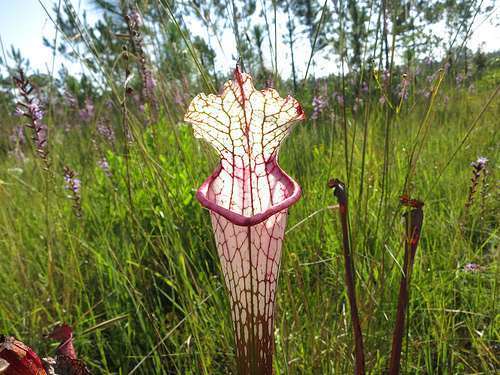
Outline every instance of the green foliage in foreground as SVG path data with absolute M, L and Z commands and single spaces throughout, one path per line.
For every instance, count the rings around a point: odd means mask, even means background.
M 344 281 L 337 212 L 327 208 L 335 202 L 325 183 L 332 176 L 348 182 L 358 292 L 368 367 L 373 375 L 382 373 L 388 360 L 402 259 L 404 229 L 398 202 L 408 170 L 409 157 L 415 146 L 418 159 L 409 184 L 412 196 L 425 200 L 423 236 L 416 257 L 402 368 L 413 374 L 494 373 L 499 367 L 499 316 L 497 307 L 498 253 L 498 194 L 494 192 L 500 106 L 498 100 L 492 102 L 450 164 L 446 165 L 491 95 L 492 88 L 479 86 L 476 93 L 450 87 L 439 93 L 432 107 L 424 97 L 411 97 L 398 114 L 380 105 L 377 98 L 367 101 L 356 116 L 347 112 L 345 135 L 340 108 L 333 107 L 335 116 L 298 124 L 282 149 L 280 163 L 303 186 L 303 199 L 291 209 L 281 271 L 276 328 L 276 372 L 280 374 L 346 374 L 352 372 L 353 347 Z M 4 157 L 0 170 L 0 331 L 15 335 L 42 353 L 53 353 L 54 347 L 42 339 L 45 328 L 57 321 L 66 321 L 76 329 L 76 349 L 96 374 L 127 374 L 145 357 L 136 374 L 225 374 L 234 371 L 234 352 L 230 318 L 208 214 L 194 198 L 195 190 L 214 167 L 217 159 L 208 147 L 193 138 L 191 128 L 163 113 L 158 122 L 145 129 L 137 117 L 126 116 L 135 140 L 125 147 L 121 133 L 115 145 L 98 138 L 95 124 L 74 126 L 68 133 L 59 128 L 51 133 L 51 169 L 46 173 L 30 150 L 24 163 Z M 75 169 L 82 181 L 82 218 L 76 217 L 62 177 L 63 164 Z M 480 185 L 471 208 L 464 210 L 472 173 L 469 164 L 480 156 L 488 157 L 488 177 Z M 106 175 L 96 164 L 103 156 L 109 161 L 111 176 Z M 466 263 L 479 263 L 480 272 L 464 272 Z M 117 115 L 112 121 L 119 125 L 124 120 Z M 423 121 L 430 105 L 428 123 Z M 105 105 L 97 111 L 104 117 Z

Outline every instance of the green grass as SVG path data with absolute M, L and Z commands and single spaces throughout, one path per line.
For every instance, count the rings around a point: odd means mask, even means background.
M 492 84 L 477 82 L 476 93 L 445 84 L 433 104 L 415 93 L 397 114 L 380 105 L 375 96 L 358 116 L 346 115 L 350 179 L 346 175 L 344 132 L 339 108 L 315 123 L 309 119 L 296 127 L 280 152 L 280 165 L 302 185 L 303 197 L 290 211 L 279 282 L 275 367 L 278 374 L 346 374 L 352 372 L 353 343 L 344 284 L 338 213 L 326 208 L 336 203 L 326 184 L 331 176 L 348 182 L 359 305 L 369 372 L 380 375 L 388 362 L 402 261 L 404 228 L 398 198 L 402 191 L 412 148 L 423 142 L 408 186 L 412 196 L 425 200 L 423 233 L 416 257 L 402 367 L 410 374 L 488 374 L 499 370 L 499 313 L 495 302 L 498 292 L 498 193 L 495 189 L 498 154 L 498 120 L 500 112 L 498 97 L 488 106 L 448 167 L 448 162 L 495 89 Z M 214 152 L 193 137 L 191 128 L 179 121 L 184 109 L 165 106 L 158 122 L 145 129 L 135 115 L 129 118 L 135 137 L 127 153 L 120 133 L 114 147 L 98 137 L 94 124 L 77 124 L 70 112 L 49 118 L 51 169 L 45 173 L 28 147 L 24 164 L 4 156 L 0 162 L 0 332 L 16 335 L 43 355 L 53 353 L 54 347 L 41 337 L 55 321 L 65 321 L 75 328 L 77 350 L 95 374 L 127 374 L 146 356 L 136 374 L 224 374 L 233 372 L 235 357 L 229 311 L 208 213 L 195 201 L 195 190 L 217 164 Z M 489 187 L 481 185 L 470 211 L 464 212 L 471 176 L 470 163 L 480 155 L 488 157 Z M 82 219 L 74 215 L 62 175 L 63 164 L 76 170 L 82 180 Z M 111 166 L 112 178 L 105 175 L 95 164 L 105 154 Z M 481 265 L 481 272 L 467 274 L 462 267 L 471 261 Z M 58 119 L 72 121 L 72 130 L 65 133 Z M 110 119 L 118 130 L 122 120 L 117 110 Z M 110 116 L 102 103 L 98 117 Z M 429 119 L 418 133 L 429 108 Z

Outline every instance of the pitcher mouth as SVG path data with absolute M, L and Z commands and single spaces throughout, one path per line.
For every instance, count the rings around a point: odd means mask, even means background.
M 290 132 L 294 124 L 306 118 L 304 112 L 297 100 L 290 96 L 283 98 L 273 89 L 256 90 L 251 76 L 242 72 L 238 65 L 234 72 L 234 80 L 226 82 L 220 95 L 208 94 L 199 94 L 192 101 L 185 115 L 185 121 L 192 124 L 195 137 L 204 140 L 213 147 L 220 157 L 220 164 L 198 189 L 196 197 L 204 207 L 221 216 L 237 226 L 247 227 L 255 225 L 286 209 L 300 198 L 301 190 L 298 184 L 278 166 L 278 154 L 281 145 Z
M 215 170 L 203 183 L 197 191 L 196 196 L 202 206 L 222 216 L 235 225 L 247 227 L 256 225 L 264 221 L 275 214 L 286 209 L 298 201 L 301 196 L 301 189 L 297 182 L 294 180 L 276 165 L 283 179 L 291 188 L 291 193 L 289 196 L 278 203 L 270 206 L 262 212 L 251 216 L 246 216 L 219 205 L 213 200 L 208 198 L 208 193 L 212 183 L 219 174 L 222 168 L 222 164 L 219 164 Z

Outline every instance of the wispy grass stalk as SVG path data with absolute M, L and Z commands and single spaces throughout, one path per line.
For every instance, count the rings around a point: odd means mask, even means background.
M 129 114 L 127 104 L 128 96 L 132 93 L 132 89 L 128 85 L 131 78 L 131 73 L 128 66 L 128 52 L 124 50 L 123 57 L 126 64 L 125 71 L 125 77 L 123 93 L 121 100 L 122 131 L 123 131 L 124 156 L 126 167 L 126 182 L 129 206 L 131 217 L 134 217 L 134 206 L 132 192 L 130 173 L 130 144 L 133 137 L 129 122 Z

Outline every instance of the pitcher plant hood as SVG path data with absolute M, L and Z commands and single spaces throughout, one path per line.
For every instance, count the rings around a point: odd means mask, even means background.
M 300 198 L 301 192 L 299 185 L 278 166 L 278 152 L 281 144 L 295 123 L 306 118 L 299 103 L 292 97 L 281 98 L 276 90 L 269 88 L 260 91 L 255 89 L 251 77 L 240 70 L 238 65 L 234 72 L 234 80 L 226 82 L 220 95 L 199 94 L 192 101 L 185 116 L 185 121 L 193 125 L 195 137 L 204 139 L 216 150 L 220 158 L 220 163 L 211 176 L 207 178 L 198 190 L 196 196 L 203 206 L 221 215 L 234 224 L 241 226 L 252 226 L 287 208 Z

